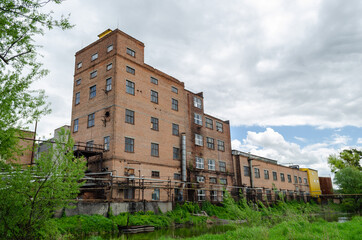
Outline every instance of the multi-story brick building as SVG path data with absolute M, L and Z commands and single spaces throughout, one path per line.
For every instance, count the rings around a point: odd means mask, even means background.
M 233 156 L 236 166 L 237 186 L 243 186 L 246 191 L 251 189 L 256 190 L 256 196 L 267 196 L 269 200 L 275 200 L 281 193 L 290 200 L 310 195 L 310 185 L 307 172 L 300 170 L 298 166 L 285 166 L 278 164 L 276 160 L 274 160 L 262 157 L 239 151 L 233 150 Z M 243 193 L 247 195 L 247 192 Z
M 72 119 L 72 135 L 77 145 L 76 151 L 87 158 L 89 171 L 109 173 L 113 178 L 108 196 L 114 199 L 127 200 L 169 200 L 173 197 L 180 199 L 201 200 L 208 198 L 219 201 L 222 197 L 222 188 L 233 185 L 234 168 L 232 162 L 229 122 L 220 120 L 204 113 L 203 93 L 196 94 L 184 89 L 184 83 L 144 63 L 144 44 L 121 31 L 117 29 L 113 31 L 108 30 L 101 34 L 99 39 L 76 53 L 73 96 Z M 88 197 L 96 195 L 83 195 Z

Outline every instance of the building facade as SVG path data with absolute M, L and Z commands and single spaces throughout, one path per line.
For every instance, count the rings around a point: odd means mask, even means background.
M 222 197 L 222 188 L 233 185 L 234 170 L 232 160 L 229 122 L 220 120 L 204 113 L 203 93 L 195 94 L 185 89 L 184 83 L 144 63 L 144 44 L 121 31 L 117 29 L 113 31 L 108 30 L 101 34 L 99 39 L 76 53 L 73 95 L 72 118 L 72 135 L 76 143 L 75 149 L 78 155 L 86 156 L 89 174 L 108 173 L 112 178 L 109 188 L 101 191 L 97 187 L 89 188 L 88 193 L 83 195 L 84 199 L 105 195 L 109 198 L 123 200 L 140 200 L 169 201 L 173 199 L 186 200 L 201 200 L 209 198 L 219 201 Z

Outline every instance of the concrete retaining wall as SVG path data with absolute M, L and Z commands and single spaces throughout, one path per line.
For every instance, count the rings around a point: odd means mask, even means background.
M 172 211 L 172 202 L 117 202 L 119 203 L 111 202 L 110 206 L 114 215 L 117 215 L 123 212 L 128 212 L 130 208 L 130 204 L 133 204 L 132 208 L 136 211 L 152 211 L 156 213 L 160 210 L 163 212 Z M 107 216 L 109 203 L 103 202 L 81 202 L 81 201 L 74 204 L 70 204 L 75 208 L 69 208 L 65 209 L 65 216 L 82 215 L 80 214 L 88 215 L 97 214 Z M 63 210 L 59 210 L 55 215 L 55 217 L 61 217 Z

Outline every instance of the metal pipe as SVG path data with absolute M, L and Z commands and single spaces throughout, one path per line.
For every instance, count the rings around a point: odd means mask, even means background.
M 183 133 L 181 135 L 182 143 L 181 147 L 182 145 L 182 181 L 185 182 L 186 182 L 186 135 L 187 134 Z

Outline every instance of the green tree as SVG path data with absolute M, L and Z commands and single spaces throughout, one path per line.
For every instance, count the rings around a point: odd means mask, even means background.
M 49 239 L 49 220 L 56 210 L 69 206 L 70 199 L 75 199 L 79 192 L 80 182 L 84 175 L 85 166 L 85 162 L 80 159 L 75 158 L 73 154 L 73 141 L 68 130 L 66 133 L 64 129 L 60 132 L 60 137 L 50 147 L 49 151 L 42 154 L 36 159 L 35 164 L 25 169 L 17 164 L 7 164 L 3 161 L 0 161 L 0 168 L 2 169 L 0 185 L 0 239 Z
M 69 23 L 68 18 L 62 17 L 57 20 L 52 18 L 52 12 L 46 14 L 42 11 L 44 6 L 49 3 L 60 4 L 64 0 L 0 0 L 0 158 L 8 159 L 13 155 L 17 142 L 17 138 L 20 134 L 18 130 L 26 124 L 32 123 L 42 115 L 49 113 L 50 109 L 45 100 L 44 90 L 29 90 L 30 85 L 35 81 L 43 77 L 47 74 L 47 70 L 42 69 L 42 65 L 37 58 L 37 46 L 34 42 L 34 36 L 44 34 L 45 29 L 51 29 L 54 27 L 58 27 L 64 30 L 72 27 Z
M 360 151 L 356 149 L 346 149 L 339 153 L 339 156 L 335 155 L 330 155 L 328 158 L 328 162 L 330 166 L 333 173 L 335 173 L 338 171 L 347 167 L 353 167 L 361 171 L 362 169 L 360 162 L 360 161 L 362 157 L 362 151 Z
M 334 177 L 334 183 L 340 187 L 340 192 L 346 194 L 362 194 L 362 172 L 357 169 L 353 167 L 345 167 L 337 172 Z

